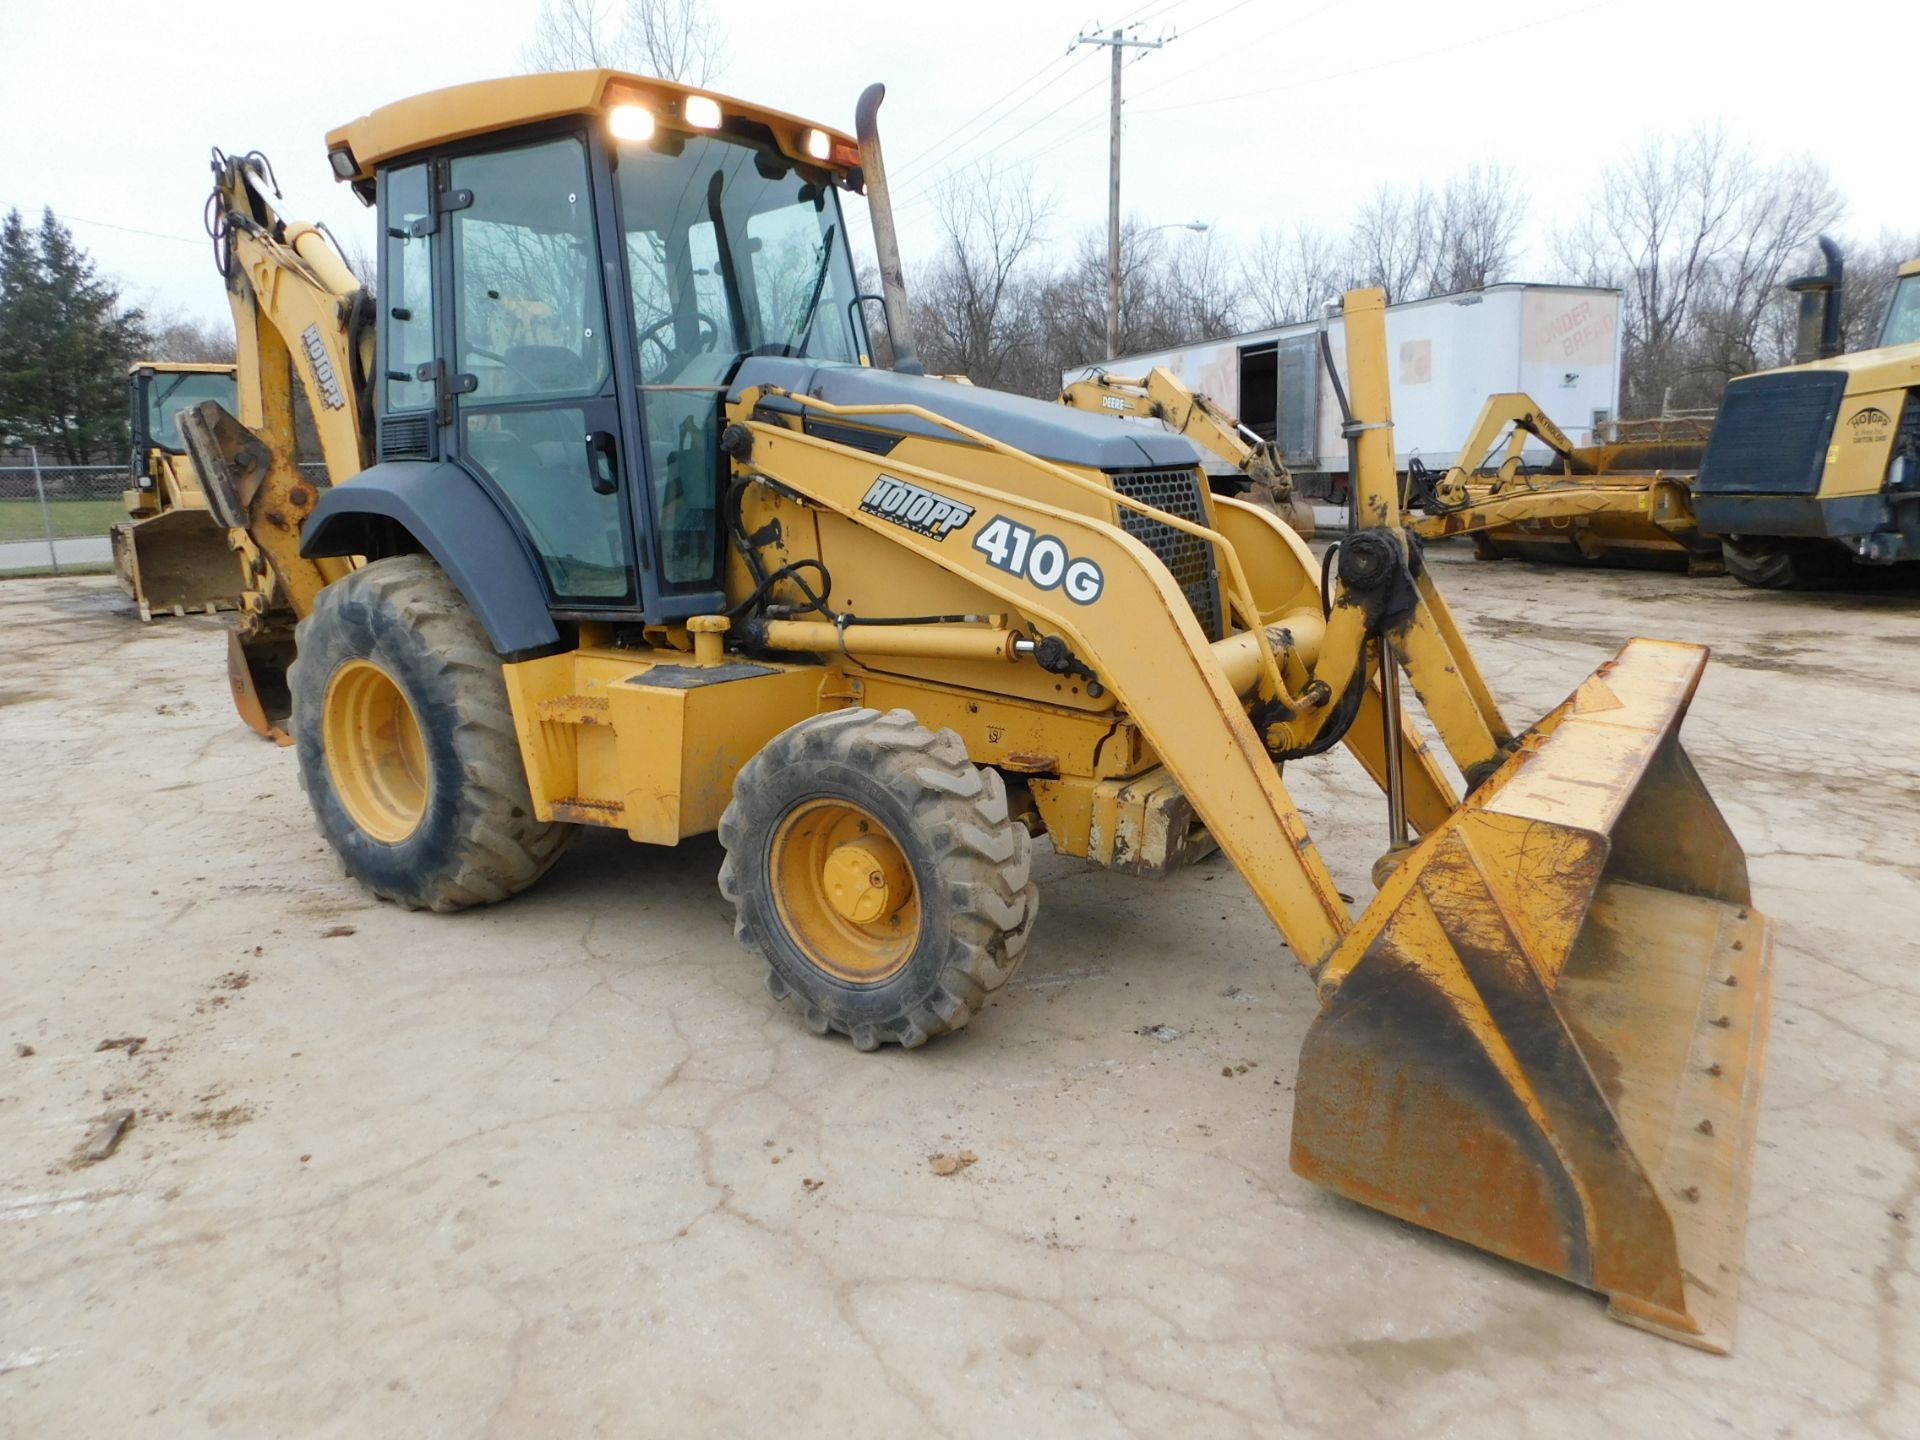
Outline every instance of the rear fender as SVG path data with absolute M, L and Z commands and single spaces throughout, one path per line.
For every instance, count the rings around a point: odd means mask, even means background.
M 323 495 L 302 530 L 301 555 L 308 557 L 360 555 L 373 560 L 397 554 L 426 552 L 441 566 L 477 615 L 503 660 L 517 661 L 554 653 L 565 647 L 549 610 L 546 587 L 535 561 L 496 501 L 468 471 L 450 462 L 399 462 L 377 464 Z

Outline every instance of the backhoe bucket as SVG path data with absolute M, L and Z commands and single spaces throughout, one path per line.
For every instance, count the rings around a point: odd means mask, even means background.
M 143 620 L 155 614 L 179 614 L 237 608 L 244 581 L 243 567 L 224 530 L 205 509 L 173 509 L 136 521 L 125 521 L 111 527 L 114 564 L 123 589 L 137 602 Z
M 1771 922 L 1751 908 L 1744 856 L 1677 739 L 1707 656 L 1702 647 L 1635 639 L 1522 739 L 1521 750 L 1403 860 L 1321 974 L 1321 1007 L 1302 1052 L 1291 1147 L 1294 1170 L 1365 1204 L 1609 1295 L 1614 1317 L 1708 1350 L 1727 1351 L 1732 1340 L 1771 983 Z

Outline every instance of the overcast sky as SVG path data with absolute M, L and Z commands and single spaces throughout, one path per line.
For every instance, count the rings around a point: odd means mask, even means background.
M 1081 29 L 1138 18 L 1141 38 L 1182 33 L 1127 65 L 1124 209 L 1151 224 L 1202 220 L 1236 243 L 1298 219 L 1337 229 L 1380 183 L 1437 182 L 1476 159 L 1502 161 L 1524 179 L 1536 236 L 1585 213 L 1598 171 L 1650 130 L 1681 130 L 1715 117 L 1771 155 L 1810 152 L 1826 164 L 1850 203 L 1850 231 L 1920 230 L 1912 170 L 1911 58 L 1920 39 L 1920 4 L 1873 0 L 1819 9 L 1677 0 L 1130 0 L 1095 11 L 1082 0 L 972 0 L 934 5 L 884 0 L 712 0 L 730 36 L 730 61 L 712 86 L 851 130 L 854 99 L 872 79 L 888 84 L 882 124 L 909 266 L 932 247 L 930 189 L 949 171 L 983 161 L 1031 177 L 1055 205 L 1048 235 L 1063 248 L 1106 212 L 1106 51 L 1067 48 Z M 324 164 L 323 132 L 382 103 L 440 86 L 516 72 L 539 0 L 336 0 L 330 5 L 1 0 L 0 208 L 52 206 L 134 300 L 212 318 L 227 313 L 200 224 L 209 147 L 264 150 L 277 165 L 291 215 L 326 220 L 344 240 L 371 245 L 372 220 Z M 1530 271 L 1547 270 L 1544 242 L 1532 249 Z

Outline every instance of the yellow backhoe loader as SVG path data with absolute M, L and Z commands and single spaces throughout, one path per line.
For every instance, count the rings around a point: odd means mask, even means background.
M 177 440 L 176 416 L 206 399 L 231 405 L 236 391 L 233 365 L 142 361 L 130 367 L 128 379 L 132 459 L 130 488 L 123 494 L 130 519 L 112 525 L 110 533 L 114 563 L 121 586 L 136 603 L 143 622 L 157 613 L 178 615 L 237 608 L 242 584 L 242 568 L 229 544 L 227 531 L 213 518 L 193 466 Z
M 1297 491 L 1276 443 L 1263 438 L 1228 414 L 1207 396 L 1191 390 L 1167 368 L 1155 367 L 1144 377 L 1121 377 L 1099 372 L 1068 385 L 1058 398 L 1062 404 L 1099 413 L 1159 422 L 1166 428 L 1193 441 L 1201 451 L 1210 486 L 1215 493 L 1245 499 L 1273 510 L 1304 539 L 1316 535 L 1312 504 Z
M 1695 1345 L 1724 1350 L 1733 1326 L 1770 983 L 1770 925 L 1752 905 L 1742 854 L 1678 736 L 1707 657 L 1699 646 L 1635 639 L 1530 729 L 1507 724 L 1398 510 L 1380 291 L 1347 295 L 1359 524 L 1324 568 L 1271 512 L 1211 491 L 1185 439 L 919 373 L 870 87 L 851 135 L 754 104 L 620 72 L 582 71 L 472 84 L 389 105 L 328 135 L 330 165 L 379 214 L 378 317 L 318 230 L 283 220 L 261 159 L 215 157 L 220 259 L 240 334 L 240 415 L 205 403 L 182 426 L 223 517 L 252 537 L 263 564 L 233 651 L 237 699 L 256 727 L 289 735 L 320 831 L 364 885 L 401 905 L 444 910 L 505 898 L 536 882 L 584 825 L 663 845 L 717 830 L 737 935 L 813 1031 L 911 1047 L 966 1024 L 1021 963 L 1034 937 L 1033 837 L 1116 870 L 1160 876 L 1211 842 L 1233 862 L 1309 977 L 1319 1010 L 1300 1058 L 1291 1146 L 1296 1171 L 1373 1207 L 1608 1294 L 1614 1316 Z M 1386 842 L 1374 901 L 1352 915 L 1288 793 L 1283 767 L 1344 744 L 1386 792 Z M 840 193 L 867 195 L 896 363 L 871 368 Z M 335 486 L 320 497 L 295 471 L 285 355 L 311 396 Z M 1469 787 L 1463 798 L 1403 702 L 1402 677 Z

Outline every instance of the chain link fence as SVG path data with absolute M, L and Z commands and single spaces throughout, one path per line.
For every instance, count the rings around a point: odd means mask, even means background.
M 98 572 L 112 569 L 109 527 L 128 516 L 122 494 L 131 484 L 129 465 L 125 462 L 112 465 L 64 466 L 37 464 L 0 466 L 0 574 Z
M 124 496 L 133 483 L 129 462 L 78 466 L 27 463 L 0 465 L 0 575 L 103 573 L 113 570 L 110 527 L 129 518 Z M 328 483 L 325 465 L 305 463 L 299 468 L 318 486 Z

